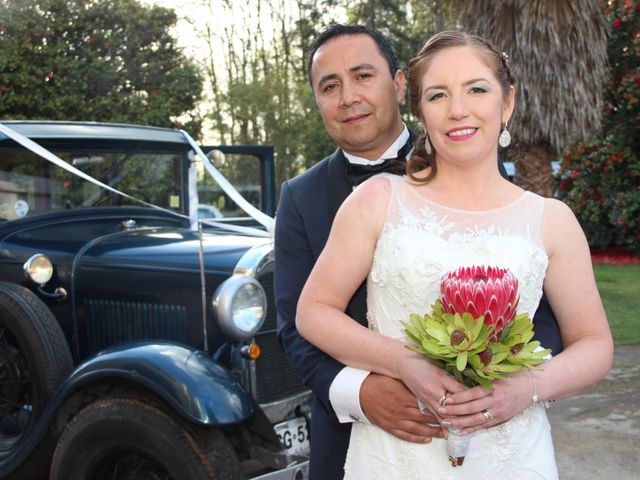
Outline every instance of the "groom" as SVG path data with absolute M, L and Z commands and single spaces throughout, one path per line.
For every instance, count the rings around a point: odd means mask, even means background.
M 396 379 L 344 366 L 310 344 L 299 335 L 295 326 L 296 307 L 300 293 L 327 240 L 333 219 L 340 205 L 356 186 L 371 175 L 384 171 L 401 174 L 411 149 L 413 136 L 402 121 L 399 108 L 404 98 L 405 78 L 387 41 L 378 33 L 361 26 L 335 25 L 316 37 L 309 56 L 308 75 L 325 128 L 339 148 L 300 176 L 283 183 L 276 221 L 275 239 L 276 259 L 275 282 L 279 340 L 288 357 L 314 395 L 311 420 L 312 442 L 310 469 L 310 480 L 343 479 L 343 469 L 352 422 L 361 421 L 374 423 L 391 434 L 408 441 L 426 443 L 433 437 L 442 436 L 440 429 L 428 426 L 435 421 L 430 414 L 420 412 L 414 395 Z M 537 338 L 556 353 L 561 347 L 559 331 L 545 299 L 534 318 Z M 362 284 L 344 310 L 355 320 L 366 326 L 366 285 Z

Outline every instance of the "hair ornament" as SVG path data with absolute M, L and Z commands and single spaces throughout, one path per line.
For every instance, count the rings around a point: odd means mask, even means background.
M 505 52 L 503 51 L 502 50 L 501 55 L 505 63 L 508 64 L 510 63 L 509 55 Z

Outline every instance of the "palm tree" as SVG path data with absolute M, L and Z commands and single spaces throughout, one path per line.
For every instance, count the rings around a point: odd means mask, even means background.
M 511 68 L 518 82 L 516 112 L 508 126 L 516 141 L 510 152 L 516 167 L 516 182 L 525 188 L 546 196 L 551 195 L 551 159 L 565 147 L 599 133 L 601 120 L 603 86 L 607 75 L 607 36 L 605 19 L 598 0 L 467 0 L 462 16 L 462 23 L 466 29 L 476 32 L 490 40 L 509 55 Z

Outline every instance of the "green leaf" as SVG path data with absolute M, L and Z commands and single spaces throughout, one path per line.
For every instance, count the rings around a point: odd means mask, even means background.
M 439 345 L 433 342 L 426 339 L 423 339 L 421 344 L 424 349 L 428 354 L 429 356 L 433 356 L 437 358 L 445 358 L 448 356 L 453 355 L 450 349 L 445 346 Z
M 433 311 L 435 316 L 441 317 L 445 314 L 442 308 L 442 303 L 440 299 L 437 299 L 435 303 L 433 305 Z
M 488 389 L 489 390 L 493 391 L 494 389 L 492 382 L 486 379 L 479 377 L 477 379 L 477 383 L 482 386 Z
M 499 364 L 504 361 L 508 356 L 509 358 L 509 351 L 499 352 L 495 352 L 494 350 L 491 362 L 491 364 Z
M 420 334 L 417 330 L 410 325 L 405 322 L 401 321 L 401 324 L 404 328 L 405 333 L 413 340 L 415 341 L 416 338 L 419 338 Z
M 477 339 L 481 332 L 484 325 L 484 318 L 482 315 L 480 318 L 475 321 L 472 329 L 470 329 L 472 334 L 472 339 Z
M 450 344 L 450 336 L 447 331 L 445 326 L 439 323 L 432 319 L 428 319 L 426 323 L 427 323 L 426 330 L 428 335 L 429 335 L 436 339 L 443 344 Z
M 410 320 L 412 324 L 413 324 L 415 328 L 420 334 L 424 335 L 426 334 L 426 330 L 424 326 L 424 318 L 420 316 L 415 314 L 411 314 L 410 316 Z
M 470 348 L 475 349 L 486 345 L 490 336 L 493 331 L 494 327 L 492 326 L 488 328 L 484 325 L 482 325 L 481 331 L 474 342 L 472 342 Z
M 505 363 L 501 363 L 503 364 L 492 365 L 492 367 L 493 371 L 498 372 L 516 372 L 521 370 L 522 368 L 521 366 Z
M 458 371 L 462 371 L 466 368 L 468 356 L 468 354 L 465 350 L 465 352 L 460 352 L 457 358 L 456 364 Z
M 455 378 L 458 382 L 463 383 L 464 383 L 464 378 L 461 371 L 456 368 L 454 368 L 450 370 L 449 373 L 453 374 L 453 378 Z

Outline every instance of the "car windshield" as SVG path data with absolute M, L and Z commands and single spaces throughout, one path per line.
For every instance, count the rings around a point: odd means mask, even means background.
M 141 206 L 139 202 L 111 192 L 77 176 L 33 153 L 24 150 L 12 151 L 1 150 L 0 155 L 0 219 L 9 220 L 53 211 L 92 207 Z M 171 210 L 182 211 L 181 202 L 184 197 L 182 190 L 183 166 L 185 153 L 131 150 L 115 151 L 109 149 L 80 151 L 74 148 L 67 151 L 59 151 L 49 148 L 58 156 L 74 167 L 99 181 L 140 200 Z

